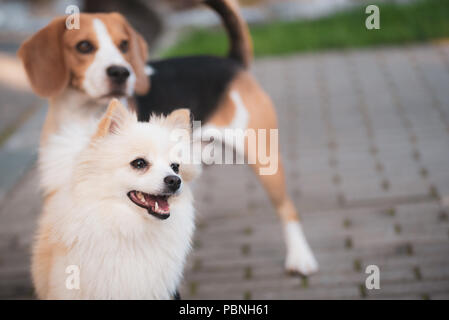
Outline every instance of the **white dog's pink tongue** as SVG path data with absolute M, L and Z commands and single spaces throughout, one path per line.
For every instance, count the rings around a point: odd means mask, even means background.
M 152 207 L 153 210 L 158 213 L 169 213 L 169 205 L 166 197 L 159 196 L 155 196 L 149 195 L 149 197 L 148 201 Z
M 159 208 L 163 211 L 169 211 L 169 205 L 167 200 L 165 199 L 167 198 L 157 197 L 156 199 L 156 203 L 157 203 Z

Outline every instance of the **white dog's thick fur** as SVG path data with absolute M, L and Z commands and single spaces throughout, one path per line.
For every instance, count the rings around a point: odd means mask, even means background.
M 169 197 L 170 215 L 168 219 L 161 220 L 149 214 L 145 208 L 139 207 L 128 198 L 127 193 L 133 189 L 152 194 L 159 194 L 162 190 L 164 176 L 176 174 L 171 167 L 169 152 L 174 143 L 169 137 L 174 128 L 189 128 L 188 110 L 178 110 L 166 117 L 153 117 L 149 123 L 141 123 L 118 102 L 113 101 L 102 119 L 88 127 L 72 125 L 50 139 L 48 145 L 41 150 L 40 165 L 45 202 L 33 251 L 32 275 L 38 297 L 45 299 L 171 299 L 180 282 L 186 256 L 189 251 L 194 225 L 194 212 L 192 195 L 187 183 L 198 173 L 198 167 L 181 163 L 179 173 L 182 183 L 181 187 L 175 195 Z M 129 165 L 136 158 L 146 158 L 151 165 L 144 173 Z M 69 273 L 69 265 L 79 270 L 79 289 L 67 286 L 74 274 Z M 181 143 L 191 143 L 188 136 Z

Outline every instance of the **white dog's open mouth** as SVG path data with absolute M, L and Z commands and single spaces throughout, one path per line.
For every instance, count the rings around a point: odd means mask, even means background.
M 148 213 L 162 220 L 167 219 L 170 215 L 170 208 L 168 202 L 168 196 L 164 195 L 153 195 L 146 193 L 138 191 L 130 191 L 127 195 L 133 203 L 140 207 L 147 209 Z

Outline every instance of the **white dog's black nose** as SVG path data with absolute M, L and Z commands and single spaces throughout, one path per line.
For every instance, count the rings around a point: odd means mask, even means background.
M 175 175 L 171 175 L 164 178 L 164 181 L 167 187 L 170 191 L 174 192 L 178 190 L 181 184 L 181 179 L 177 176 Z
M 113 65 L 114 66 L 107 67 L 106 72 L 109 78 L 113 81 L 118 84 L 122 84 L 126 81 L 130 74 L 130 72 L 126 67 Z

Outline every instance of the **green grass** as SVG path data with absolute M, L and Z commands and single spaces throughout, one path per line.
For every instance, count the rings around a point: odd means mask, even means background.
M 366 30 L 365 25 L 365 20 L 368 15 L 365 12 L 365 7 L 359 7 L 315 20 L 283 22 L 273 22 L 268 24 L 251 26 L 251 32 L 254 43 L 255 56 L 281 55 L 299 52 L 317 51 L 327 49 L 334 49 L 368 47 L 383 45 L 393 45 L 428 41 L 434 39 L 449 37 L 449 0 L 422 0 L 406 4 L 382 3 L 378 4 L 380 11 L 380 30 Z M 198 29 L 193 31 L 175 45 L 164 52 L 163 57 L 203 54 L 223 55 L 227 51 L 228 41 L 224 32 L 221 28 L 212 30 Z

